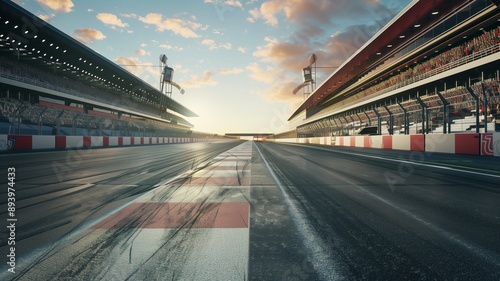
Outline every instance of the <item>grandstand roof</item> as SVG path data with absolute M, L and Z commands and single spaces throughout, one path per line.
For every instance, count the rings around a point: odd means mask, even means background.
M 54 71 L 59 74 L 78 81 L 83 81 L 95 87 L 115 89 L 125 93 L 138 95 L 157 103 L 163 102 L 165 107 L 187 117 L 198 117 L 195 113 L 174 100 L 166 96 L 163 97 L 160 91 L 138 77 L 71 37 L 11 1 L 0 0 L 0 52 L 10 54 L 28 63 L 43 67 L 50 71 Z
M 309 96 L 291 116 L 290 120 L 305 110 L 314 108 L 335 97 L 351 83 L 363 76 L 363 74 L 372 69 L 396 52 L 417 38 L 435 24 L 470 2 L 466 0 L 448 1 L 450 0 L 435 0 L 431 1 L 414 1 L 409 5 L 348 59 L 337 69 Z

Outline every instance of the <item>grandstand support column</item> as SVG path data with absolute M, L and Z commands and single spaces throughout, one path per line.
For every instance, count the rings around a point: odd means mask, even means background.
M 483 82 L 481 82 L 481 88 L 484 100 L 483 108 L 484 108 L 483 112 L 484 118 L 484 133 L 487 133 L 488 121 L 488 107 L 489 109 L 488 97 L 487 97 Z
M 362 125 L 362 120 L 358 113 L 355 113 L 355 114 L 359 120 L 360 124 L 361 127 Z
M 438 96 L 441 100 L 443 104 L 443 134 L 448 134 L 446 133 L 450 131 L 450 129 L 448 129 L 451 122 L 450 123 L 449 116 L 449 103 L 442 94 L 440 94 L 437 90 L 436 92 Z
M 467 86 L 466 88 L 471 95 L 475 101 L 475 108 L 476 112 L 475 117 L 476 129 L 476 133 L 479 133 L 480 129 L 479 131 L 479 98 L 470 87 L 471 86 Z
M 43 121 L 42 117 L 47 109 L 47 107 L 45 107 L 40 113 L 38 117 L 39 123 L 39 133 L 37 134 L 42 135 L 43 129 Z
M 396 103 L 400 106 L 403 111 L 403 116 L 404 130 L 404 134 L 407 135 L 409 134 L 409 117 L 407 111 L 400 102 Z
M 368 120 L 368 124 L 370 127 L 371 123 L 371 119 L 367 112 L 365 111 L 362 112 L 366 115 L 366 116 Z
M 336 131 L 339 131 L 341 136 L 345 135 L 344 134 L 344 128 L 343 130 L 344 124 L 342 123 L 342 119 L 339 117 L 336 119 L 339 121 L 340 125 L 338 130 Z
M 21 118 L 19 115 L 17 118 L 17 134 L 21 134 Z
M 339 127 L 334 117 L 331 117 L 330 120 L 332 121 L 330 121 L 332 124 L 331 132 L 330 136 L 333 136 L 335 131 L 337 131 Z
M 345 126 L 346 126 L 348 135 L 350 134 L 349 127 L 349 122 L 346 116 L 347 113 L 345 113 L 343 117 L 344 117 L 345 123 L 346 121 Z
M 418 101 L 422 108 L 422 134 L 424 134 L 428 133 L 429 125 L 428 114 L 427 107 L 424 102 L 419 98 L 421 97 L 416 97 L 417 101 Z
M 381 128 L 382 128 L 381 123 L 381 116 L 378 111 L 374 108 L 373 110 L 375 113 L 377 117 L 377 131 L 379 135 L 382 135 Z
M 333 121 L 335 127 L 333 128 L 332 128 L 331 132 L 331 136 L 333 136 L 334 132 L 334 131 L 338 130 L 339 127 L 335 119 L 336 118 L 331 117 L 331 119 L 329 120 Z
M 15 117 L 16 115 L 17 125 L 17 134 L 21 134 L 21 128 L 22 118 L 21 116 L 23 108 L 24 110 L 25 105 L 20 105 L 17 109 L 14 115 Z
M 41 116 L 40 116 L 38 120 L 38 135 L 42 135 L 42 130 L 43 132 L 42 127 L 43 129 L 43 124 Z
M 81 114 L 76 114 L 72 121 L 73 125 L 72 130 L 72 135 L 75 136 L 76 136 L 76 131 L 77 121 L 76 121 L 78 117 Z
M 393 114 L 385 104 L 384 107 L 387 111 L 389 115 L 389 128 L 388 128 L 390 136 L 391 135 L 393 135 L 394 123 L 394 118 Z

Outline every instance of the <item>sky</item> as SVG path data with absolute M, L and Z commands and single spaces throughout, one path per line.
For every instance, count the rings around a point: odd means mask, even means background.
M 294 95 L 293 90 L 303 82 L 302 69 L 309 64 L 309 57 L 314 53 L 317 57 L 316 81 L 319 86 L 339 66 L 411 2 L 411 0 L 188 0 L 181 1 L 134 0 L 14 0 L 17 4 L 121 66 L 158 89 L 160 85 L 159 55 L 164 54 L 168 57 L 167 65 L 174 69 L 174 79 L 186 92 L 182 94 L 174 88 L 172 98 L 196 113 L 199 117 L 185 119 L 194 125 L 194 131 L 222 134 L 227 133 L 279 133 L 290 130 L 287 120 L 304 100 L 304 93 L 312 88 L 307 87 Z

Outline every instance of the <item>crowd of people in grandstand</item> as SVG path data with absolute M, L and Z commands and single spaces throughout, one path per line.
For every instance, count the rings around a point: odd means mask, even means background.
M 332 110 L 382 94 L 415 82 L 465 63 L 472 61 L 480 57 L 499 51 L 500 37 L 500 27 L 497 27 L 471 39 L 458 46 L 453 47 L 411 67 L 371 87 L 353 95 L 328 107 L 327 110 Z M 500 85 L 498 80 L 491 79 L 471 85 L 471 88 L 478 98 L 480 116 L 488 115 L 493 120 L 482 120 L 486 122 L 500 119 Z M 464 117 L 466 115 L 475 114 L 476 100 L 465 87 L 449 89 L 441 93 L 444 98 L 450 106 L 452 118 Z M 436 93 L 432 95 L 421 96 L 420 100 L 424 103 L 431 120 L 443 119 L 444 103 Z M 422 106 L 418 100 L 413 99 L 400 103 L 409 115 L 410 122 L 415 123 L 422 122 Z M 349 117 L 354 120 L 360 120 L 358 126 L 365 126 L 368 122 L 379 119 L 374 110 L 370 110 L 363 114 L 357 114 Z M 395 124 L 402 124 L 403 109 L 397 104 L 387 106 L 395 119 Z M 376 109 L 382 121 L 387 123 L 389 114 L 384 106 Z
M 476 59 L 478 55 L 484 55 L 498 51 L 500 42 L 500 27 L 488 31 L 484 31 L 482 35 L 477 36 L 469 40 L 458 46 L 451 48 L 413 66 L 381 82 L 355 94 L 333 105 L 331 109 L 339 108 L 351 103 L 356 102 L 400 88 L 407 85 L 434 75 L 460 65 Z
M 160 116 L 160 106 L 150 101 L 145 100 L 130 94 L 125 96 L 123 92 L 110 88 L 104 91 L 94 87 L 65 78 L 61 76 L 46 72 L 19 61 L 0 56 L 0 76 L 18 81 L 27 83 L 63 93 L 108 104 L 142 113 L 154 116 Z
M 123 116 L 120 120 L 118 116 L 112 117 L 110 113 L 107 117 L 99 114 L 86 114 L 79 108 L 75 108 L 71 110 L 55 107 L 29 103 L 10 98 L 2 98 L 0 101 L 0 121 L 9 122 L 11 117 L 20 118 L 23 124 L 30 124 L 38 126 L 47 126 L 52 127 L 55 134 L 61 134 L 56 131 L 62 127 L 77 128 L 83 128 L 89 131 L 93 130 L 98 134 L 106 134 L 106 132 L 118 132 L 119 135 L 126 136 L 134 134 L 153 136 L 164 134 L 168 130 L 176 127 L 175 125 L 171 125 L 164 122 L 133 118 Z
M 121 108 L 145 114 L 150 116 L 162 118 L 176 124 L 191 125 L 181 117 L 165 111 L 160 112 L 160 106 L 150 101 L 144 100 L 137 96 L 110 88 L 102 90 L 83 83 L 68 79 L 62 76 L 46 72 L 17 60 L 0 56 L 0 76 L 7 78 L 78 97 L 100 102 Z M 89 114 L 83 114 L 83 108 L 74 107 L 64 111 L 60 108 L 35 104 L 31 104 L 13 99 L 0 99 L 0 117 L 4 117 L 5 121 L 10 117 L 21 117 L 23 121 L 32 124 L 42 124 L 48 126 L 62 126 L 104 130 L 116 130 L 126 132 L 147 132 L 160 131 L 172 126 L 168 123 L 150 120 L 147 122 L 141 119 L 123 116 L 119 119 L 117 115 L 100 113 L 94 110 Z
M 438 127 L 443 125 L 443 114 L 445 105 L 441 99 L 437 94 L 419 96 L 420 101 L 424 104 L 425 109 L 417 99 L 412 99 L 384 106 L 339 118 L 332 123 L 337 124 L 341 124 L 341 126 L 332 127 L 328 129 L 333 131 L 334 135 L 350 134 L 363 127 L 377 124 L 379 116 L 381 124 L 388 125 L 391 113 L 393 117 L 394 132 L 403 131 L 404 121 L 404 112 L 408 113 L 408 121 L 411 124 L 419 124 L 418 133 L 423 130 L 423 121 L 422 110 L 424 109 L 424 114 L 428 115 L 430 123 L 429 130 L 433 131 Z M 488 122 L 493 123 L 500 123 L 500 83 L 495 79 L 492 79 L 479 82 L 471 86 L 472 91 L 477 96 L 480 110 L 479 113 L 482 127 Z M 455 88 L 449 89 L 440 93 L 447 102 L 450 118 L 452 120 L 460 119 L 475 114 L 476 100 L 465 87 L 461 86 Z M 332 133 L 329 131 L 321 131 L 321 126 L 310 126 L 309 130 L 316 130 L 315 135 L 320 136 Z M 470 129 L 470 126 L 463 126 L 463 130 Z M 489 119 L 484 120 L 485 112 Z M 487 101 L 487 106 L 485 109 L 485 98 Z M 301 129 L 303 133 L 309 131 Z M 390 132 L 382 132 L 382 134 Z

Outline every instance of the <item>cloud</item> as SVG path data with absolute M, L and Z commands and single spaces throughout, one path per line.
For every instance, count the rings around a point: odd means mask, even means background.
M 204 3 L 210 3 L 214 5 L 226 5 L 231 7 L 235 7 L 243 9 L 243 3 L 242 5 L 241 1 L 233 0 L 227 0 L 223 1 L 219 0 L 204 0 Z
M 141 55 L 143 56 L 147 54 L 147 52 L 145 50 L 141 49 L 137 49 L 135 52 L 136 54 Z
M 243 72 L 244 70 L 240 68 L 234 68 L 230 69 L 226 68 L 223 68 L 219 70 L 219 73 L 223 75 L 234 74 L 239 74 Z
M 294 88 L 302 82 L 301 72 L 303 67 L 308 65 L 309 56 L 314 53 L 317 57 L 317 65 L 327 68 L 317 68 L 316 79 L 318 84 L 323 82 L 335 69 L 333 67 L 339 66 L 343 63 L 368 40 L 376 33 L 379 27 L 375 23 L 370 25 L 353 25 L 348 27 L 343 31 L 339 31 L 328 37 L 323 39 L 316 39 L 316 44 L 297 43 L 296 37 L 292 36 L 288 41 L 280 41 L 275 38 L 268 37 L 264 38 L 265 44 L 257 47 L 253 54 L 261 62 L 251 64 L 246 68 L 249 72 L 250 77 L 257 81 L 272 85 L 269 89 L 259 92 L 259 96 L 264 97 L 266 101 L 273 102 L 279 101 L 284 102 L 288 102 L 293 106 L 298 105 L 296 96 L 291 94 Z
M 312 1 L 308 0 L 270 0 L 261 4 L 260 8 L 256 8 L 249 11 L 249 16 L 248 20 L 253 22 L 261 18 L 267 24 L 271 26 L 277 26 L 279 22 L 278 16 L 283 16 L 286 21 L 302 23 L 306 22 L 318 24 L 331 24 L 335 21 L 338 20 L 355 22 L 362 18 L 370 17 L 371 19 L 383 17 L 388 11 L 401 9 L 402 3 L 397 7 L 387 7 L 377 0 L 341 0 L 337 1 L 321 0 Z
M 185 69 L 182 65 L 178 64 L 173 65 L 172 67 L 175 71 L 175 73 L 181 73 L 185 74 L 189 72 L 190 72 L 190 70 L 186 68 Z
M 172 49 L 178 51 L 183 51 L 183 48 L 181 47 L 174 46 L 167 44 L 163 44 L 159 45 L 159 47 L 165 49 L 170 50 Z
M 46 22 L 50 22 L 51 20 L 54 16 L 52 13 L 52 15 L 48 15 L 44 14 L 46 15 L 38 15 L 39 18 Z
M 74 38 L 84 44 L 90 44 L 97 40 L 102 40 L 106 38 L 106 36 L 100 31 L 95 29 L 87 28 L 81 28 L 74 31 L 73 36 Z
M 162 15 L 158 13 L 150 13 L 143 17 L 139 17 L 139 20 L 144 23 L 156 26 L 156 30 L 160 32 L 167 30 L 171 31 L 175 34 L 179 35 L 185 38 L 197 38 L 201 36 L 194 31 L 197 29 L 203 29 L 204 27 L 197 23 L 186 21 L 180 19 L 176 19 L 168 18 L 164 20 Z
M 238 51 L 241 53 L 246 53 L 246 48 L 242 47 L 238 47 Z
M 250 22 L 262 21 L 268 25 L 277 27 L 284 22 L 295 27 L 295 31 L 291 32 L 288 37 L 279 38 L 265 37 L 264 42 L 254 50 L 253 56 L 259 59 L 259 63 L 254 63 L 246 67 L 252 79 L 271 85 L 269 89 L 260 92 L 260 95 L 270 102 L 277 101 L 296 103 L 296 96 L 291 95 L 291 91 L 302 82 L 301 71 L 303 67 L 307 66 L 309 56 L 314 53 L 318 58 L 318 65 L 326 68 L 317 68 L 316 79 L 320 84 L 334 71 L 333 67 L 341 65 L 356 51 L 402 9 L 411 0 L 395 1 L 386 6 L 379 0 L 342 0 L 336 1 L 320 0 L 316 1 L 300 0 L 268 0 L 248 12 Z M 333 34 L 327 34 L 329 30 L 333 30 Z M 361 18 L 364 23 L 359 24 Z
M 209 47 L 209 50 L 215 50 L 221 48 L 227 49 L 228 50 L 232 49 L 232 44 L 230 43 L 221 44 L 217 45 L 215 41 L 211 39 L 205 39 L 201 42 L 203 46 L 204 45 Z
M 128 25 L 127 23 L 123 23 L 116 15 L 109 13 L 98 13 L 96 16 L 96 18 L 102 22 L 107 25 L 110 25 L 114 27 L 127 27 Z
M 284 6 L 283 5 L 288 1 L 275 0 L 269 1 L 263 3 L 259 8 L 251 9 L 249 12 L 250 17 L 246 19 L 251 22 L 255 22 L 255 20 L 259 19 L 263 19 L 267 25 L 276 27 L 278 24 L 278 20 L 276 16 L 283 10 Z M 292 2 L 294 1 L 289 1 Z
M 36 1 L 45 6 L 53 10 L 58 12 L 67 13 L 71 12 L 74 5 L 72 1 L 70 0 L 36 0 Z
M 253 79 L 257 81 L 263 82 L 267 84 L 280 83 L 287 77 L 284 74 L 284 70 L 280 68 L 276 67 L 268 66 L 263 68 L 257 63 L 252 63 L 245 68 L 250 72 L 249 76 Z
M 142 62 L 139 58 L 135 57 L 126 57 L 120 56 L 115 59 L 116 63 L 126 69 L 133 74 L 137 76 L 142 77 L 145 81 L 152 77 L 159 77 L 159 74 L 158 70 L 153 63 L 149 62 Z
M 128 18 L 138 18 L 137 14 L 132 13 L 130 14 L 121 14 L 121 16 Z
M 297 87 L 297 83 L 293 81 L 284 81 L 284 82 L 276 84 L 269 88 L 264 90 L 257 91 L 257 95 L 266 101 L 271 103 L 278 102 L 284 103 L 288 103 L 291 110 L 296 110 L 303 101 L 303 95 L 299 94 L 293 95 L 293 90 Z
M 255 57 L 260 58 L 260 61 L 273 63 L 278 66 L 286 69 L 292 71 L 299 71 L 305 64 L 310 53 L 310 47 L 304 44 L 300 44 L 292 42 L 281 42 L 274 38 L 266 37 L 265 40 L 267 44 L 262 46 L 258 46 L 256 51 L 253 54 Z
M 179 83 L 185 88 L 199 88 L 205 86 L 214 86 L 218 84 L 218 82 L 214 80 L 213 79 L 214 73 L 210 71 L 205 71 L 202 76 L 196 75 L 192 75 L 190 80 Z
M 342 64 L 348 59 L 373 36 L 379 29 L 378 23 L 370 24 L 353 25 L 348 27 L 343 31 L 338 31 L 327 38 L 322 44 L 323 47 L 315 50 L 309 51 L 316 54 L 319 67 L 320 66 L 325 66 L 329 67 L 338 66 Z M 332 69 L 323 69 L 320 71 L 324 72 L 325 76 L 333 71 Z

